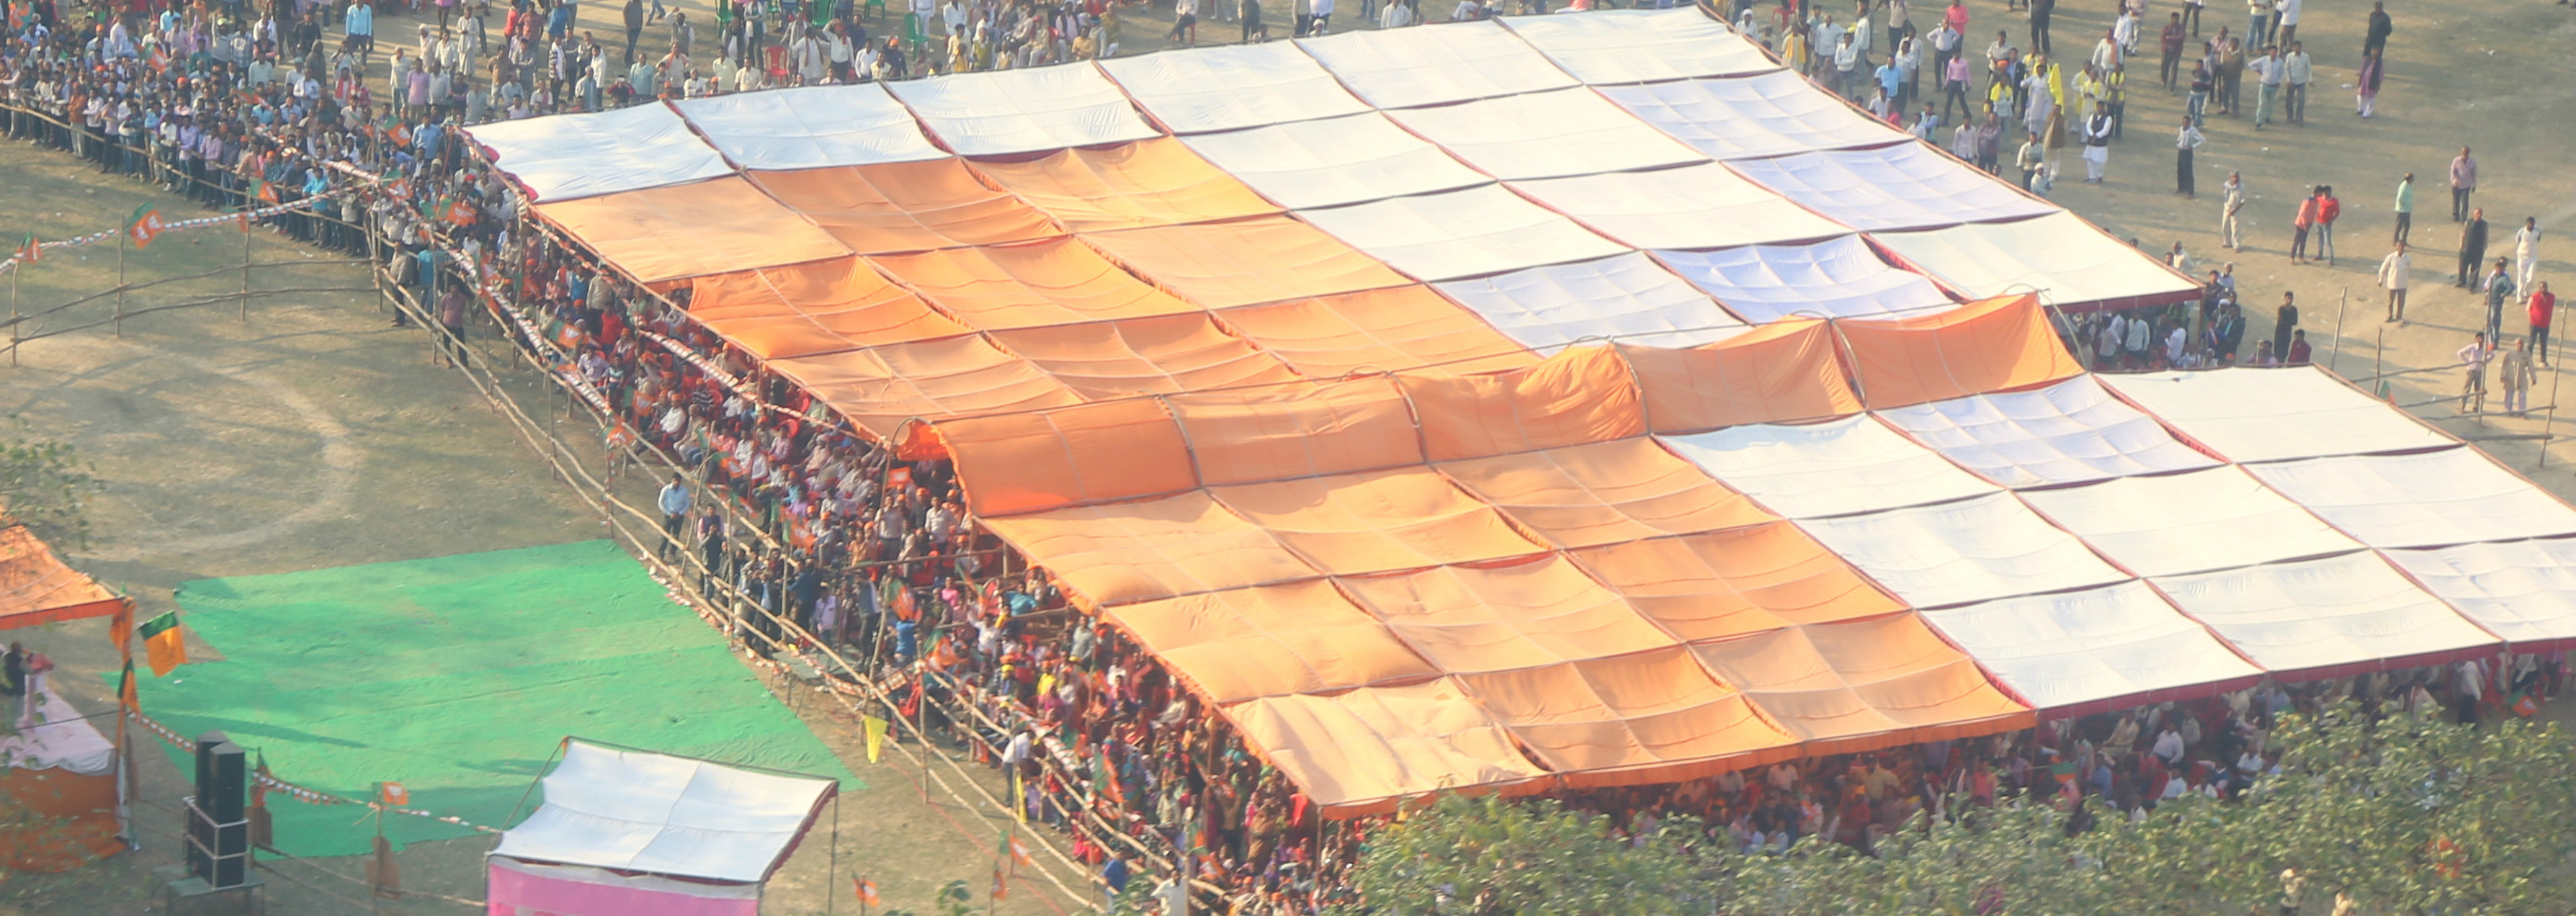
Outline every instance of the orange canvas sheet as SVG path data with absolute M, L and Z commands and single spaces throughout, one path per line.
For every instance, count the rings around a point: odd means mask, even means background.
M 794 212 L 763 195 L 740 177 L 724 177 L 701 182 L 598 196 L 536 206 L 537 212 L 641 283 L 652 284 L 705 275 L 823 260 L 851 254 L 850 249 Z
M 1544 548 L 1520 536 L 1492 507 L 1473 498 L 1428 467 L 1414 467 L 1210 489 L 1216 498 L 1273 534 L 1317 568 L 1334 574 L 1359 574 L 1423 568 L 1448 563 L 1478 562 L 1539 553 Z
M 762 359 L 795 357 L 965 334 L 966 328 L 930 309 L 920 298 L 894 285 L 862 260 L 850 258 L 700 277 L 691 281 L 690 317 Z
M 1744 695 L 1712 677 L 1686 648 L 1677 646 L 1631 655 L 1572 662 L 1529 670 L 1459 676 L 1459 683 L 1541 762 L 1576 786 L 1677 782 L 1795 755 L 1795 738 L 1760 716 Z
M 1212 702 L 1231 703 L 1260 697 L 1318 693 L 1366 686 L 1432 679 L 1440 673 L 1396 638 L 1380 621 L 1349 601 L 1328 580 L 1316 580 L 1195 595 L 1113 607 L 1104 612 Z
M 1363 688 L 1337 694 L 1262 698 L 1220 707 L 1249 745 L 1334 817 L 1389 812 L 1397 799 L 1442 791 L 1520 794 L 1547 788 L 1547 773 L 1519 752 L 1502 726 L 1467 696 L 1452 677 L 1421 684 Z
M 2029 708 L 2009 698 L 1987 681 L 1972 660 L 1940 639 L 1910 611 L 1870 620 L 1794 627 L 1724 641 L 1693 644 L 1694 651 L 1723 680 L 1743 690 L 1771 718 L 1805 741 L 1807 755 L 1850 752 L 1949 738 L 1962 738 L 2029 727 L 2036 719 Z
M 1207 308 L 1224 308 L 1405 285 L 1410 281 L 1382 262 L 1301 221 L 1282 215 L 1221 222 L 1086 234 L 1082 237 L 1137 273 Z
M 1232 513 L 1198 490 L 1159 499 L 1071 508 L 979 521 L 1096 605 L 1109 605 L 1313 578 L 1320 573 L 1288 551 L 1268 533 Z
M 1065 506 L 1175 493 L 1198 486 L 1179 427 L 1157 401 L 1133 398 L 1055 409 L 950 420 L 935 424 L 954 461 L 975 516 L 990 518 Z
M 1074 405 L 1083 401 L 1073 390 L 1027 361 L 999 349 L 977 334 L 802 358 L 771 360 L 768 366 L 798 383 L 836 410 L 880 436 L 891 438 L 909 418 L 933 419 Z
M 1015 162 L 976 161 L 973 168 L 1074 231 L 1087 232 L 1199 222 L 1282 212 L 1239 180 L 1212 165 L 1178 140 L 1166 137 L 1106 147 L 1065 149 L 1034 160 Z
M 1820 320 L 1777 321 L 1721 342 L 1685 350 L 1620 345 L 1616 348 L 1634 370 L 1643 394 L 1647 421 L 1656 433 L 1686 433 L 1747 424 L 1819 419 L 1858 412 L 1862 405 L 1845 380 L 1829 328 Z
M 1535 354 L 1429 288 L 1417 285 L 1382 289 L 1223 310 L 1218 317 L 1310 377 L 1324 378 L 1359 372 L 1384 372 L 1435 366 L 1448 372 L 1475 373 L 1522 367 L 1539 362 Z
M 1028 359 L 1089 399 L 1126 398 L 1141 393 L 1171 393 L 1293 381 L 1298 377 L 1283 361 L 1242 339 L 1225 333 L 1204 313 L 1109 321 L 993 332 L 994 341 Z
M 1625 365 L 1613 351 L 1602 347 L 1573 347 L 1528 368 L 1490 375 L 1465 376 L 1442 372 L 1401 375 L 1398 380 L 1414 403 L 1429 457 L 1437 462 L 1607 441 L 1642 435 L 1645 431 L 1635 385 Z
M 65 565 L 56 554 L 22 524 L 8 523 L 0 529 L 0 628 L 28 627 L 69 620 L 112 615 L 123 606 L 123 600 L 82 573 Z
M 1443 670 L 1455 673 L 1509 671 L 1633 653 L 1678 645 L 1678 639 L 1653 624 L 1615 593 L 1598 584 L 1558 554 L 1527 562 L 1485 566 L 1445 566 L 1392 576 L 1349 577 L 1337 580 L 1365 607 L 1387 623 L 1397 636 Z
M 958 158 L 786 171 L 748 171 L 749 180 L 780 202 L 802 213 L 858 254 L 880 254 L 1029 241 L 1064 234 L 1062 229 L 1021 199 L 983 185 Z
M 1261 482 L 1418 465 L 1424 460 L 1411 414 L 1391 377 L 1381 375 L 1242 390 L 1175 395 L 1164 399 L 1187 433 L 1202 481 L 1210 486 Z
M 1202 310 L 1137 279 L 1078 242 L 1061 238 L 1025 244 L 954 249 L 870 258 L 880 268 L 965 323 L 982 330 L 1006 330 L 1194 312 Z
M 1498 507 L 1508 517 L 1547 542 L 1561 548 L 1590 547 L 1659 536 L 1725 530 L 1779 519 L 1649 438 L 1641 436 L 1614 441 L 1441 464 L 1437 467 L 1468 491 Z
M 1846 321 L 1837 325 L 1849 347 L 1859 391 L 1870 409 L 1887 409 L 1964 396 L 2031 387 L 2074 377 L 2084 370 L 2057 337 L 2034 293 L 1978 301 L 1938 315 L 1886 321 Z
M 1790 625 L 1833 622 L 1879 616 L 1901 610 L 1904 606 L 1792 523 L 1774 522 L 1747 528 L 1613 544 L 1571 551 L 1572 560 L 1670 631 L 1687 640 L 1700 641 L 1746 635 Z

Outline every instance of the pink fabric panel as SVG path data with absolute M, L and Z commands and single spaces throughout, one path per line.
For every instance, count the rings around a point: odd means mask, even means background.
M 696 896 L 684 893 L 568 880 L 493 865 L 489 867 L 488 916 L 758 916 L 758 897 L 729 898 Z

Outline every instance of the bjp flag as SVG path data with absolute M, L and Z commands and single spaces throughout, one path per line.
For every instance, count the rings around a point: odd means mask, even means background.
M 126 237 L 138 250 L 148 247 L 152 240 L 166 228 L 156 205 L 146 204 L 134 210 L 125 229 Z
M 185 645 L 176 612 L 168 612 L 142 624 L 140 631 L 145 640 L 149 665 L 156 677 L 165 676 L 178 666 L 188 662 Z
M 858 898 L 863 906 L 882 906 L 877 886 L 874 882 L 862 879 L 854 878 L 854 885 Z
M 22 262 L 32 264 L 42 259 L 42 245 L 34 234 L 30 233 L 25 238 L 22 244 L 17 250 L 16 255 Z

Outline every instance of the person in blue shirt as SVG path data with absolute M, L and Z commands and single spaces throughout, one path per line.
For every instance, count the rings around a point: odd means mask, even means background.
M 679 474 L 673 473 L 669 483 L 659 491 L 658 505 L 664 517 L 662 526 L 666 539 L 656 554 L 667 562 L 674 558 L 681 545 L 682 526 L 693 507 L 693 495 Z

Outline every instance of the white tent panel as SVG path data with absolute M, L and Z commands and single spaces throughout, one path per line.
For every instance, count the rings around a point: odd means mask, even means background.
M 2432 593 L 2486 629 L 2517 645 L 2576 641 L 2576 540 L 2545 539 L 2459 545 L 2437 549 L 2388 551 L 2388 556 Z
M 1356 31 L 1315 38 L 1296 39 L 1296 45 L 1314 57 L 1362 99 L 1381 109 L 1440 104 L 1573 86 L 1578 82 L 1498 23 L 1486 20 L 1386 30 Z
M 1183 51 L 1099 59 L 1098 63 L 1143 109 L 1176 134 L 1222 131 L 1368 112 L 1369 106 L 1347 91 L 1321 65 L 1290 42 L 1201 47 Z
M 1648 123 L 1713 158 L 1727 160 L 1889 144 L 1911 139 L 1907 134 L 1864 115 L 1793 72 L 1777 71 L 1750 77 L 1690 80 L 1629 86 L 1600 86 L 1602 94 Z
M 1914 608 L 1930 608 L 2114 583 L 2131 577 L 2104 562 L 2073 537 L 2052 526 L 2006 492 L 1966 500 L 1856 515 L 1796 520 L 1817 540 Z
M 2380 548 L 2423 547 L 2576 533 L 2576 511 L 2549 493 L 2500 466 L 2474 448 L 2462 446 L 2440 451 L 2400 455 L 2345 456 L 2249 466 L 2249 470 L 2275 489 L 2363 543 Z
M 1870 149 L 1821 151 L 1783 157 L 1732 162 L 1729 167 L 1769 189 L 1853 228 L 1870 231 L 1930 228 L 1964 223 L 2023 218 L 2058 212 L 2061 208 L 2023 193 L 2000 180 L 1920 143 L 1905 143 Z
M 1923 613 L 1925 619 L 2024 699 L 2043 711 L 2111 701 L 2148 701 L 2153 695 L 2253 680 L 2262 673 L 2196 622 L 2184 617 L 2143 582 L 2133 580 L 2105 588 L 2012 598 Z
M 1279 205 L 1293 209 L 1325 207 L 1452 190 L 1490 183 L 1491 179 L 1375 112 L 1222 133 L 1183 136 L 1182 141 L 1212 163 Z
M 1985 297 L 2037 290 L 2045 303 L 2065 307 L 2121 307 L 2190 298 L 2200 286 L 2137 249 L 2107 235 L 2075 215 L 2061 211 L 2046 216 L 2012 222 L 1968 224 L 1924 231 L 1871 233 L 1871 237 L 1912 266 L 1973 297 Z
M 1956 307 L 1955 303 L 1926 277 L 1889 265 L 1857 235 L 1846 235 L 1811 244 L 1737 247 L 1703 252 L 1665 250 L 1653 253 L 1670 268 L 1744 318 L 1758 324 L 1800 315 L 1843 318 L 1927 314 Z
M 1746 75 L 1780 68 L 1761 48 L 1739 36 L 1730 28 L 1696 9 L 1686 7 L 1666 10 L 1597 10 L 1576 15 L 1514 16 L 1499 21 L 1565 70 L 1588 84 L 1634 83 L 1697 77 Z
M 1706 157 L 1661 133 L 1588 89 L 1581 87 L 1466 102 L 1462 104 L 1386 112 L 1390 118 L 1485 173 L 1507 180 L 1583 175 L 1707 161 Z
M 2022 492 L 2023 500 L 2121 566 L 2143 576 L 2177 575 L 2357 550 L 2363 546 L 2263 485 L 2239 468 L 2231 466 L 2168 476 L 2128 477 L 2088 486 Z
M 2179 442 L 2152 418 L 2110 396 L 2090 374 L 2036 390 L 1976 395 L 1879 412 L 1891 424 L 1954 461 L 1999 484 L 2017 488 L 2081 482 L 2129 475 L 2210 467 L 2219 462 Z
M 1627 249 L 1496 185 L 1436 194 L 1398 198 L 1334 208 L 1295 211 L 1297 216 L 1409 275 L 1424 281 L 1449 280 L 1564 262 L 1606 257 Z
M 527 188 L 535 201 L 549 203 L 592 196 L 679 184 L 732 174 L 722 155 L 692 132 L 686 122 L 665 104 L 649 104 L 603 112 L 560 115 L 490 123 L 467 129 L 468 136 L 489 150 L 493 163 Z
M 545 801 L 525 822 L 505 832 L 493 854 L 525 860 L 724 881 L 764 881 L 783 859 L 836 785 L 833 780 L 794 777 L 734 768 L 688 758 L 610 748 L 574 740 L 567 744 L 561 761 L 541 780 Z
M 2392 405 L 2368 395 L 2331 376 L 2322 366 L 2277 368 L 2235 368 L 2101 376 L 2103 383 L 2194 441 L 2229 460 L 2246 463 L 2352 454 L 2439 448 L 2456 442 Z
M 1699 165 L 1639 172 L 1622 172 L 1513 183 L 1516 189 L 1620 242 L 1638 248 L 1706 248 L 1824 238 L 1848 231 L 1712 163 Z
M 1865 414 L 1827 422 L 1801 425 L 1755 424 L 1690 435 L 1662 437 L 1676 452 L 1773 511 L 1792 518 L 1818 517 L 1880 510 L 1993 493 L 1999 488 L 1966 472 Z
M 2498 641 L 2410 582 L 2375 553 L 2364 551 L 2328 558 L 2153 580 L 2184 612 L 2206 624 L 2256 662 L 2273 672 L 2323 674 L 2323 669 L 2388 667 L 2387 662 L 2494 646 Z
M 888 93 L 881 83 L 812 86 L 694 98 L 674 103 L 681 115 L 740 168 L 755 170 L 783 170 L 920 161 L 941 158 L 948 155 L 929 141 L 910 111 Z
M 1487 322 L 1526 347 L 1548 354 L 1585 338 L 1659 347 L 1685 348 L 1726 339 L 1749 329 L 1717 304 L 1639 252 L 1599 260 L 1516 271 L 1483 278 L 1438 284 L 1436 289 L 1482 316 Z
M 1159 135 L 1136 111 L 1123 92 L 1087 62 L 1057 66 L 936 76 L 890 83 L 889 88 L 949 150 L 966 156 L 1011 154 L 1132 141 Z

